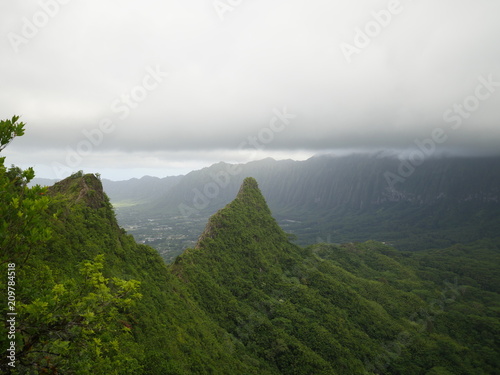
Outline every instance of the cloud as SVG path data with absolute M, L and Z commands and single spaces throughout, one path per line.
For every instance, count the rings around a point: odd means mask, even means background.
M 0 9 L 1 61 L 0 115 L 3 119 L 19 113 L 28 125 L 26 136 L 9 146 L 12 155 L 36 154 L 47 170 L 52 162 L 64 163 L 69 148 L 75 149 L 86 139 L 83 132 L 98 128 L 103 119 L 112 121 L 114 127 L 81 163 L 82 167 L 93 166 L 96 158 L 109 164 L 109 169 L 135 165 L 138 170 L 169 168 L 152 160 L 165 160 L 158 154 L 183 157 L 185 169 L 217 159 L 236 158 L 238 147 L 250 137 L 256 137 L 268 128 L 275 109 L 286 108 L 297 117 L 254 155 L 288 155 L 299 157 L 330 149 L 402 149 L 413 147 L 415 139 L 428 138 L 435 128 L 444 128 L 449 136 L 442 149 L 468 152 L 500 149 L 499 87 L 464 116 L 460 127 L 454 130 L 443 118 L 446 111 L 473 96 L 482 78 L 500 82 L 500 49 L 498 45 L 500 4 L 492 1 L 399 1 L 399 14 L 392 14 L 388 23 L 348 62 L 340 47 L 343 42 L 355 45 L 356 30 L 364 31 L 392 2 L 360 0 L 350 2 L 315 0 L 306 3 L 298 0 L 267 2 L 260 0 L 242 2 L 221 19 L 209 0 L 184 2 L 151 0 L 144 2 L 125 0 L 118 4 L 93 0 L 83 2 L 53 0 L 60 8 L 16 53 L 9 39 L 10 32 L 23 36 L 23 25 L 44 10 L 37 1 L 2 4 Z M 141 91 L 149 69 L 157 67 L 169 74 L 153 88 Z M 123 102 L 124 95 L 132 98 L 127 116 L 117 110 L 116 101 Z M 194 165 L 188 155 L 197 160 Z

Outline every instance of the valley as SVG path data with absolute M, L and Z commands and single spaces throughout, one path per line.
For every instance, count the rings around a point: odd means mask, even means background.
M 345 157 L 322 156 L 301 162 L 265 160 L 232 166 L 222 162 L 184 176 L 161 179 L 148 177 L 120 182 L 102 181 L 113 204 L 119 223 L 140 242 L 154 246 L 168 263 L 195 242 L 206 221 L 215 212 L 230 202 L 243 178 L 248 175 L 257 176 L 276 220 L 298 245 L 305 246 L 320 242 L 339 243 L 373 240 L 386 242 L 399 249 L 413 251 L 450 246 L 456 243 L 467 243 L 486 237 L 494 238 L 499 236 L 500 218 L 500 160 L 496 158 L 452 158 L 430 159 L 405 182 L 392 187 L 387 184 L 383 173 L 397 169 L 401 161 L 391 157 L 372 155 L 353 155 Z M 217 183 L 217 193 L 208 197 L 204 193 Z M 228 174 L 228 170 L 238 171 L 238 174 Z

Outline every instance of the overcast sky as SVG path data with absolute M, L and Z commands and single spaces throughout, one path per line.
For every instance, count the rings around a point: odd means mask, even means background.
M 500 2 L 496 0 L 393 0 L 389 1 L 361 0 L 220 0 L 120 0 L 25 0 L 0 3 L 0 119 L 19 115 L 26 124 L 26 135 L 16 140 L 4 151 L 8 163 L 35 167 L 38 177 L 64 177 L 73 171 L 100 172 L 104 177 L 117 180 L 148 175 L 162 176 L 182 174 L 220 161 L 243 162 L 266 157 L 304 159 L 318 153 L 360 150 L 397 150 L 404 153 L 417 148 L 417 141 L 436 137 L 436 152 L 494 153 L 500 151 Z

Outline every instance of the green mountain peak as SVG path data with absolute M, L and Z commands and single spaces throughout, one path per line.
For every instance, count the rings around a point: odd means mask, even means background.
M 244 198 L 246 195 L 258 192 L 260 194 L 260 190 L 257 182 L 255 178 L 251 177 L 248 177 L 244 179 L 239 191 L 237 198 Z
M 212 247 L 215 242 L 219 244 L 218 248 L 225 248 L 230 245 L 231 247 L 240 249 L 253 246 L 257 243 L 266 242 L 272 240 L 279 242 L 283 241 L 288 242 L 286 235 L 272 216 L 269 208 L 259 188 L 256 180 L 251 177 L 247 177 L 243 182 L 239 191 L 235 199 L 225 207 L 217 212 L 210 218 L 204 231 L 196 244 L 196 248 L 201 248 Z
M 255 178 L 251 177 L 244 178 L 244 180 L 236 197 L 236 199 L 247 205 L 264 213 L 271 214 L 271 212 L 260 190 L 257 182 Z

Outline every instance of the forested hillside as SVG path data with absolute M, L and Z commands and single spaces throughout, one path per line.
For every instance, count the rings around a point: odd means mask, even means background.
M 240 342 L 240 348 L 255 357 L 266 360 L 266 368 L 271 373 L 302 374 L 362 374 L 366 373 L 415 374 L 471 374 L 494 373 L 500 364 L 496 358 L 499 348 L 496 336 L 499 332 L 497 312 L 500 306 L 497 292 L 490 289 L 500 281 L 498 270 L 493 269 L 499 264 L 499 246 L 492 243 L 434 252 L 424 252 L 417 255 L 405 254 L 376 242 L 340 245 L 319 244 L 303 249 L 290 243 L 271 215 L 254 179 L 245 179 L 236 199 L 212 217 L 194 249 L 189 249 L 176 259 L 172 271 L 186 283 L 199 302 L 219 324 Z M 477 258 L 474 265 L 465 266 L 466 258 Z M 492 331 L 487 333 L 483 330 L 488 326 Z
M 238 359 L 231 358 L 226 342 L 227 336 L 206 314 L 183 289 L 181 283 L 169 273 L 164 263 L 154 249 L 138 244 L 117 225 L 109 202 L 103 193 L 99 180 L 94 175 L 76 175 L 50 188 L 41 199 L 47 204 L 47 210 L 39 213 L 37 218 L 50 233 L 28 253 L 20 252 L 22 244 L 16 232 L 2 233 L 10 245 L 2 246 L 2 265 L 15 264 L 16 276 L 16 369 L 9 367 L 5 357 L 0 360 L 2 373 L 124 374 L 187 374 L 200 372 L 202 368 L 220 368 L 223 373 L 238 373 Z M 8 348 L 7 327 L 2 323 L 0 338 L 2 347 Z M 6 301 L 7 284 L 2 277 L 2 301 Z M 0 314 L 5 318 L 7 305 L 3 302 Z M 31 237 L 31 231 L 23 234 L 27 242 Z
M 465 375 L 496 374 L 500 365 L 500 290 L 500 246 L 498 241 L 486 238 L 467 245 L 410 253 L 373 241 L 340 245 L 318 244 L 303 248 L 293 244 L 274 218 L 255 179 L 246 177 L 234 199 L 210 218 L 197 242 L 168 266 L 152 247 L 139 244 L 118 225 L 111 205 L 98 177 L 92 174 L 77 173 L 49 188 L 28 187 L 34 171 L 5 166 L 5 158 L 0 158 L 0 261 L 5 277 L 0 278 L 1 303 L 0 346 L 15 359 L 4 355 L 0 360 L 0 371 L 7 374 L 300 374 L 366 374 Z M 14 119 L 0 122 L 0 151 L 15 137 L 23 134 L 25 127 Z

